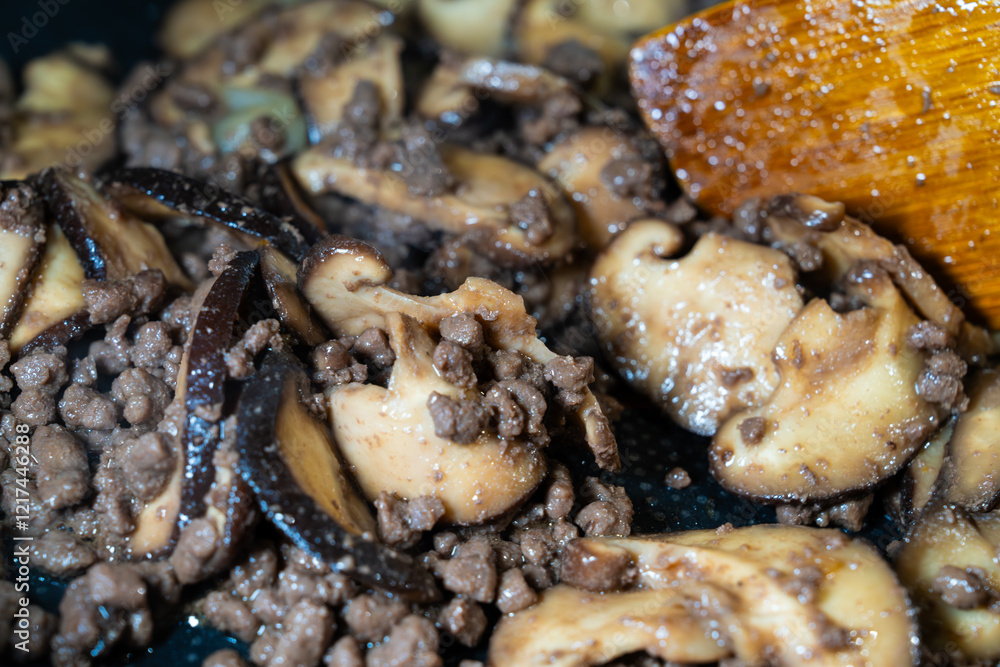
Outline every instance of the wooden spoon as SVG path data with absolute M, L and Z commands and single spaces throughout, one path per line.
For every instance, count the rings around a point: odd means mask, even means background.
M 849 211 L 906 246 L 942 283 L 952 300 L 1000 330 L 1000 20 L 1000 0 L 739 0 L 710 9 L 641 39 L 631 51 L 630 76 L 641 114 L 665 148 L 678 180 L 693 199 L 712 212 L 730 214 L 742 200 L 798 190 L 845 203 Z

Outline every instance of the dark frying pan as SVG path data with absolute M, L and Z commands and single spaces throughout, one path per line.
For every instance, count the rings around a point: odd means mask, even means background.
M 630 395 L 618 397 L 629 405 L 616 430 L 624 468 L 620 474 L 601 473 L 582 452 L 560 452 L 556 456 L 572 468 L 575 477 L 595 475 L 626 488 L 635 506 L 634 531 L 644 533 L 715 527 L 727 522 L 736 526 L 775 521 L 774 509 L 757 505 L 724 491 L 709 475 L 706 453 L 709 440 L 683 431 L 644 400 Z M 110 47 L 117 61 L 115 78 L 120 80 L 136 62 L 159 57 L 154 36 L 163 14 L 173 0 L 0 0 L 0 55 L 16 74 L 28 60 L 54 50 L 71 41 L 100 42 Z M 151 667 L 177 667 L 181 665 L 200 665 L 203 658 L 219 648 L 233 647 L 247 655 L 247 645 L 200 624 L 195 616 L 182 615 L 174 627 L 149 649 L 126 655 L 126 663 Z M 883 551 L 900 535 L 878 506 L 873 508 L 862 535 Z M 56 612 L 65 583 L 34 574 L 31 588 L 32 602 Z M 665 482 L 666 472 L 679 465 L 690 474 L 692 485 L 680 490 L 670 489 Z M 482 657 L 483 647 L 478 651 L 453 651 L 445 663 L 451 665 L 466 657 Z M 711 4 L 708 0 L 691 0 L 692 10 Z

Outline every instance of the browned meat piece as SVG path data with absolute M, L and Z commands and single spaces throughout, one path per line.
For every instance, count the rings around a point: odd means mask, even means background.
M 448 590 L 479 602 L 488 603 L 495 599 L 498 578 L 495 555 L 488 539 L 484 537 L 475 537 L 456 547 L 454 557 L 449 560 L 432 559 L 432 565 L 436 576 L 440 578 L 444 587 Z
M 59 631 L 52 643 L 52 657 L 54 665 L 65 666 L 84 664 L 90 657 L 108 653 L 118 645 L 146 646 L 152 638 L 153 622 L 147 599 L 147 583 L 131 565 L 100 563 L 90 568 L 85 575 L 73 581 L 67 589 L 59 606 L 60 618 Z
M 582 528 L 587 536 L 604 535 L 613 535 L 626 536 L 630 534 L 633 511 L 632 505 L 623 488 L 605 485 L 595 478 L 588 477 L 581 488 L 580 497 L 586 501 L 592 501 L 577 513 L 575 523 Z
M 479 604 L 473 601 L 457 596 L 442 608 L 438 616 L 438 624 L 441 629 L 453 637 L 461 644 L 469 647 L 474 646 L 478 643 L 486 628 L 487 622 L 486 616 Z
M 353 636 L 362 641 L 380 641 L 386 637 L 394 625 L 407 615 L 408 611 L 405 605 L 399 600 L 376 594 L 365 594 L 352 599 L 345 609 L 344 616 L 345 621 Z
M 425 617 L 411 614 L 394 627 L 386 641 L 369 652 L 366 661 L 367 667 L 440 667 L 443 663 L 438 653 L 438 634 L 433 624 Z
M 470 444 L 476 441 L 489 423 L 490 412 L 486 406 L 476 400 L 455 399 L 432 391 L 428 399 L 427 406 L 434 423 L 435 433 L 438 437 L 445 438 L 457 444 Z
M 68 531 L 50 530 L 32 544 L 32 566 L 37 567 L 56 577 L 66 577 L 77 574 L 89 567 L 97 561 L 97 554 L 90 545 Z
M 59 405 L 59 411 L 64 423 L 70 426 L 94 430 L 110 430 L 117 425 L 119 413 L 118 407 L 113 400 L 89 387 L 77 384 L 71 384 L 65 391 Z
M 515 568 L 504 571 L 501 578 L 497 595 L 496 606 L 502 613 L 512 613 L 533 605 L 538 599 L 536 592 L 529 586 L 521 569 Z
M 420 539 L 424 531 L 430 530 L 444 514 L 445 510 L 443 503 L 438 498 L 431 496 L 422 496 L 409 501 L 402 500 L 395 495 L 382 491 L 375 502 L 378 515 L 378 529 L 380 538 L 387 544 L 400 548 L 408 548 L 414 546 Z
M 111 393 L 115 401 L 122 409 L 122 416 L 132 425 L 159 423 L 163 419 L 165 410 L 173 398 L 173 393 L 168 385 L 148 371 L 140 367 L 126 370 L 113 381 Z
M 80 502 L 90 494 L 90 470 L 86 451 L 82 443 L 62 428 L 57 426 L 44 426 L 37 429 L 32 438 L 31 452 L 37 464 L 36 481 L 39 497 L 44 504 L 55 510 L 66 508 Z
M 483 328 L 472 314 L 462 313 L 442 319 L 439 327 L 442 338 L 464 348 L 474 354 L 478 354 L 485 347 Z
M 313 368 L 312 379 L 325 387 L 335 386 L 352 382 L 364 382 L 368 375 L 367 367 L 359 362 L 350 355 L 348 350 L 340 341 L 331 340 L 313 349 L 310 355 Z
M 251 642 L 255 639 L 260 623 L 254 617 L 246 603 L 221 591 L 213 591 L 206 596 L 203 605 L 203 612 L 207 620 L 215 627 L 222 631 L 235 635 L 245 642 Z

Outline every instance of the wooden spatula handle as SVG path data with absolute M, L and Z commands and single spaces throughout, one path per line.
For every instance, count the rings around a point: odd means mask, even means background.
M 845 202 L 849 211 L 907 247 L 940 280 L 955 302 L 1000 329 L 1000 3 L 965 3 L 959 0 L 898 0 L 881 3 L 845 0 L 741 0 L 716 7 L 644 38 L 633 48 L 630 67 L 633 89 L 646 122 L 664 146 L 680 183 L 693 198 L 713 212 L 730 213 L 744 198 L 798 191 Z

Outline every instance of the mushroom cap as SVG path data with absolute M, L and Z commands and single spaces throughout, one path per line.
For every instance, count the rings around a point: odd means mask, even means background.
M 684 427 L 701 434 L 711 435 L 730 414 L 766 399 L 778 383 L 771 352 L 782 333 L 803 306 L 796 284 L 796 275 L 787 257 L 778 251 L 714 234 L 704 235 L 684 258 L 672 259 L 684 244 L 680 230 L 660 220 L 635 221 L 600 255 L 590 272 L 590 315 L 613 364 L 629 383 L 646 393 Z
M 473 398 L 474 389 L 463 391 L 440 376 L 432 361 L 434 343 L 421 324 L 409 316 L 390 312 L 385 319 L 390 345 L 397 356 L 387 388 L 369 384 L 349 384 L 334 390 L 330 395 L 331 422 L 335 438 L 352 472 L 366 496 L 372 501 L 383 491 L 397 494 L 407 500 L 430 494 L 441 500 L 445 508 L 444 520 L 460 524 L 475 524 L 499 516 L 519 506 L 543 480 L 547 471 L 546 458 L 536 447 L 524 442 L 502 440 L 495 435 L 484 433 L 472 444 L 458 445 L 436 435 L 433 420 L 427 406 L 428 397 L 434 392 L 454 398 Z
M 784 332 L 774 350 L 774 361 L 781 379 L 775 391 L 759 405 L 733 415 L 720 427 L 713 440 L 710 454 L 713 473 L 727 490 L 761 499 L 803 501 L 827 500 L 874 487 L 902 468 L 940 423 L 942 409 L 918 395 L 916 385 L 928 355 L 906 344 L 907 333 L 919 320 L 884 272 L 876 271 L 848 289 L 872 305 L 843 314 L 834 312 L 824 299 L 813 299 Z

